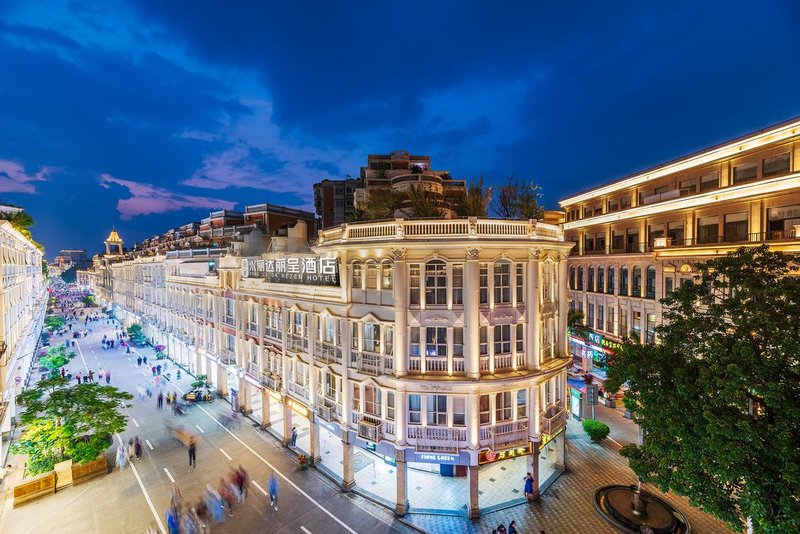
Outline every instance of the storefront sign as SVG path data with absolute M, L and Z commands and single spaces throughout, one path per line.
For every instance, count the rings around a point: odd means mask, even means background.
M 292 399 L 287 399 L 287 403 L 289 407 L 302 416 L 307 417 L 309 413 L 307 407 L 300 403 Z
M 608 339 L 603 338 L 601 344 L 602 347 L 608 348 L 614 350 L 619 350 L 622 348 L 622 344 Z
M 243 259 L 241 268 L 243 278 L 259 278 L 271 283 L 329 286 L 339 286 L 339 264 L 337 258 L 321 258 L 317 256 L 288 256 L 283 258 L 269 259 Z
M 529 455 L 533 453 L 532 442 L 528 442 L 526 446 L 516 448 L 502 451 L 498 451 L 486 450 L 479 452 L 478 461 L 479 465 L 526 455 Z
M 464 451 L 458 454 L 453 454 L 433 452 L 418 452 L 411 449 L 405 449 L 405 461 L 411 463 L 425 463 L 451 465 L 470 465 L 470 457 L 468 452 Z
M 554 439 L 563 432 L 565 431 L 566 427 L 562 427 L 552 435 L 550 435 L 543 433 L 541 435 L 541 440 L 539 448 L 541 450 Z

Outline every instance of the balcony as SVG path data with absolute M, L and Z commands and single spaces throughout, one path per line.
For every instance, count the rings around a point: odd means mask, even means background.
M 358 436 L 363 439 L 376 443 L 380 442 L 384 437 L 382 421 L 379 419 L 362 415 L 358 421 Z
M 482 426 L 480 429 L 480 442 L 481 446 L 487 446 L 494 450 L 498 450 L 516 447 L 525 444 L 529 441 L 528 426 L 528 420 L 525 418 L 517 421 L 506 422 L 488 426 Z
M 337 406 L 330 406 L 329 401 L 325 400 L 323 404 L 316 406 L 316 415 L 324 420 L 328 422 L 337 422 L 339 417 L 338 408 Z
M 642 205 L 647 205 L 673 199 L 680 197 L 680 189 L 674 189 L 672 190 L 663 192 L 642 197 L 641 202 Z
M 408 426 L 407 429 L 409 443 L 415 446 L 416 451 L 421 452 L 437 452 L 458 453 L 460 449 L 466 446 L 466 430 L 457 428 L 422 426 Z
M 221 363 L 229 365 L 236 364 L 236 357 L 235 350 L 230 348 L 226 348 L 221 350 L 219 356 L 219 360 Z
M 261 375 L 260 365 L 256 362 L 250 361 L 247 365 L 247 374 L 254 378 L 258 379 Z
M 287 390 L 297 396 L 307 401 L 309 400 L 309 391 L 308 387 L 297 384 L 293 382 L 289 382 Z
M 351 350 L 351 359 L 350 366 L 361 372 L 375 376 L 383 374 L 391 374 L 393 371 L 393 357 L 390 355 L 382 355 L 377 353 L 364 351 Z
M 272 374 L 262 373 L 260 380 L 261 384 L 267 388 L 275 392 L 280 392 L 282 388 L 282 380 L 281 376 Z
M 293 351 L 298 352 L 305 352 L 308 347 L 308 339 L 300 336 L 300 334 L 288 333 L 286 337 L 286 348 Z
M 512 369 L 512 354 L 494 354 L 494 367 L 495 371 L 509 370 Z
M 560 402 L 550 406 L 545 410 L 541 412 L 540 419 L 540 432 L 551 436 L 557 432 L 566 425 L 567 417 L 567 412 L 564 408 L 561 402 Z
M 317 344 L 314 355 L 316 360 L 326 363 L 341 363 L 341 349 L 336 346 L 322 343 L 324 344 Z

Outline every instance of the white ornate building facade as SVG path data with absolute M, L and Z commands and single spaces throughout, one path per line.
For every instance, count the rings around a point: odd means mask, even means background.
M 19 232 L 8 221 L 0 221 L 0 266 L 2 277 L 0 281 L 0 362 L 0 392 L 2 396 L 0 407 L 0 431 L 3 435 L 11 429 L 11 419 L 17 415 L 15 399 L 24 387 L 30 370 L 34 351 L 42 326 L 46 305 L 46 284 L 42 268 L 43 253 L 28 239 Z M 4 459 L 8 443 L 0 436 L 0 443 Z
M 537 484 L 565 467 L 566 369 L 570 362 L 567 340 L 567 256 L 572 246 L 557 226 L 530 221 L 458 220 L 401 220 L 343 225 L 322 231 L 313 247 L 306 247 L 302 222 L 285 238 L 273 238 L 268 253 L 250 257 L 214 250 L 174 252 L 112 264 L 113 304 L 118 317 L 129 323 L 140 320 L 152 342 L 166 345 L 170 356 L 196 374 L 204 374 L 230 401 L 287 444 L 294 426 L 300 431 L 297 447 L 346 490 L 359 489 L 403 514 L 409 509 L 441 508 L 478 515 L 480 509 L 521 498 L 522 476 L 531 471 Z M 439 491 L 440 501 L 430 502 L 415 492 L 423 487 Z

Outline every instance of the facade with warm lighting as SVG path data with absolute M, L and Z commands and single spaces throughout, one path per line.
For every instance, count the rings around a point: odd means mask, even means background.
M 0 281 L 0 344 L 0 390 L 2 403 L 0 403 L 0 434 L 4 435 L 11 430 L 11 419 L 17 415 L 16 398 L 25 386 L 33 359 L 33 353 L 41 331 L 46 304 L 46 286 L 42 268 L 42 252 L 28 239 L 19 232 L 7 221 L 0 221 L 0 266 L 2 270 Z M 8 445 L 0 438 L 0 448 L 4 460 Z
M 284 237 L 272 237 L 268 252 L 255 256 L 217 251 L 172 251 L 163 256 L 137 258 L 112 265 L 115 312 L 127 322 L 142 321 L 147 337 L 166 346 L 170 356 L 197 374 L 203 374 L 236 405 L 287 444 L 293 425 L 301 431 L 296 447 L 345 488 L 367 492 L 402 515 L 407 509 L 446 508 L 450 491 L 455 511 L 467 505 L 471 516 L 498 502 L 485 500 L 495 481 L 504 494 L 491 498 L 513 500 L 526 472 L 534 472 L 537 483 L 563 468 L 565 459 L 566 369 L 570 362 L 566 335 L 568 254 L 571 248 L 558 226 L 530 221 L 505 221 L 470 219 L 397 221 L 349 224 L 321 231 L 313 247 L 305 244 L 305 226 L 301 221 Z M 442 502 L 415 501 L 414 487 L 441 487 Z
M 602 363 L 604 355 L 613 354 L 615 345 L 626 335 L 645 341 L 654 341 L 654 327 L 663 320 L 660 299 L 694 275 L 694 263 L 731 251 L 741 246 L 753 246 L 766 243 L 776 250 L 800 252 L 800 119 L 794 119 L 564 199 L 560 204 L 566 214 L 565 237 L 576 244 L 569 262 L 570 306 L 583 311 L 590 335 L 570 337 L 571 352 L 583 358 L 584 370 L 593 370 L 594 363 Z M 604 378 L 603 369 L 594 369 L 596 376 Z

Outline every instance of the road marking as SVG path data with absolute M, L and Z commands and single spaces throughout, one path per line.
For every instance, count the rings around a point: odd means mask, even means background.
M 159 515 L 156 511 L 152 501 L 149 495 L 135 466 L 131 463 L 131 467 L 139 486 L 154 517 L 159 527 L 159 529 L 162 534 L 166 534 L 166 530 L 163 524 Z M 124 444 L 121 437 L 118 433 L 117 437 L 120 443 L 120 444 Z
M 262 456 L 248 445 L 216 419 L 202 406 L 198 406 L 210 419 L 216 423 L 226 432 L 227 432 L 250 452 L 259 459 L 268 467 L 276 473 L 287 483 L 292 486 L 295 490 L 306 498 L 345 529 L 352 534 L 359 534 L 308 494 L 276 468 Z M 176 385 L 174 386 L 182 393 L 186 392 Z
M 300 529 L 306 534 L 313 534 L 310 531 L 303 526 L 301 526 Z
M 151 443 L 150 443 L 148 439 L 145 439 L 145 442 L 150 449 L 150 450 L 154 450 L 154 448 Z
M 612 442 L 617 445 L 618 448 L 622 448 L 622 445 L 618 442 L 612 438 L 609 437 L 608 439 Z
M 220 452 L 230 461 L 232 461 L 232 458 L 221 448 L 220 447 Z
M 195 424 L 195 426 L 201 433 L 205 433 L 205 432 L 202 427 L 198 426 L 200 425 Z
M 164 467 L 163 470 L 166 474 L 169 479 L 172 483 L 175 483 L 175 480 L 166 467 Z
M 268 493 L 255 481 L 253 480 L 250 482 L 260 491 L 261 491 L 264 496 L 267 496 Z
M 135 418 L 131 417 L 131 421 L 134 423 L 137 428 L 139 428 L 140 425 L 138 423 Z

